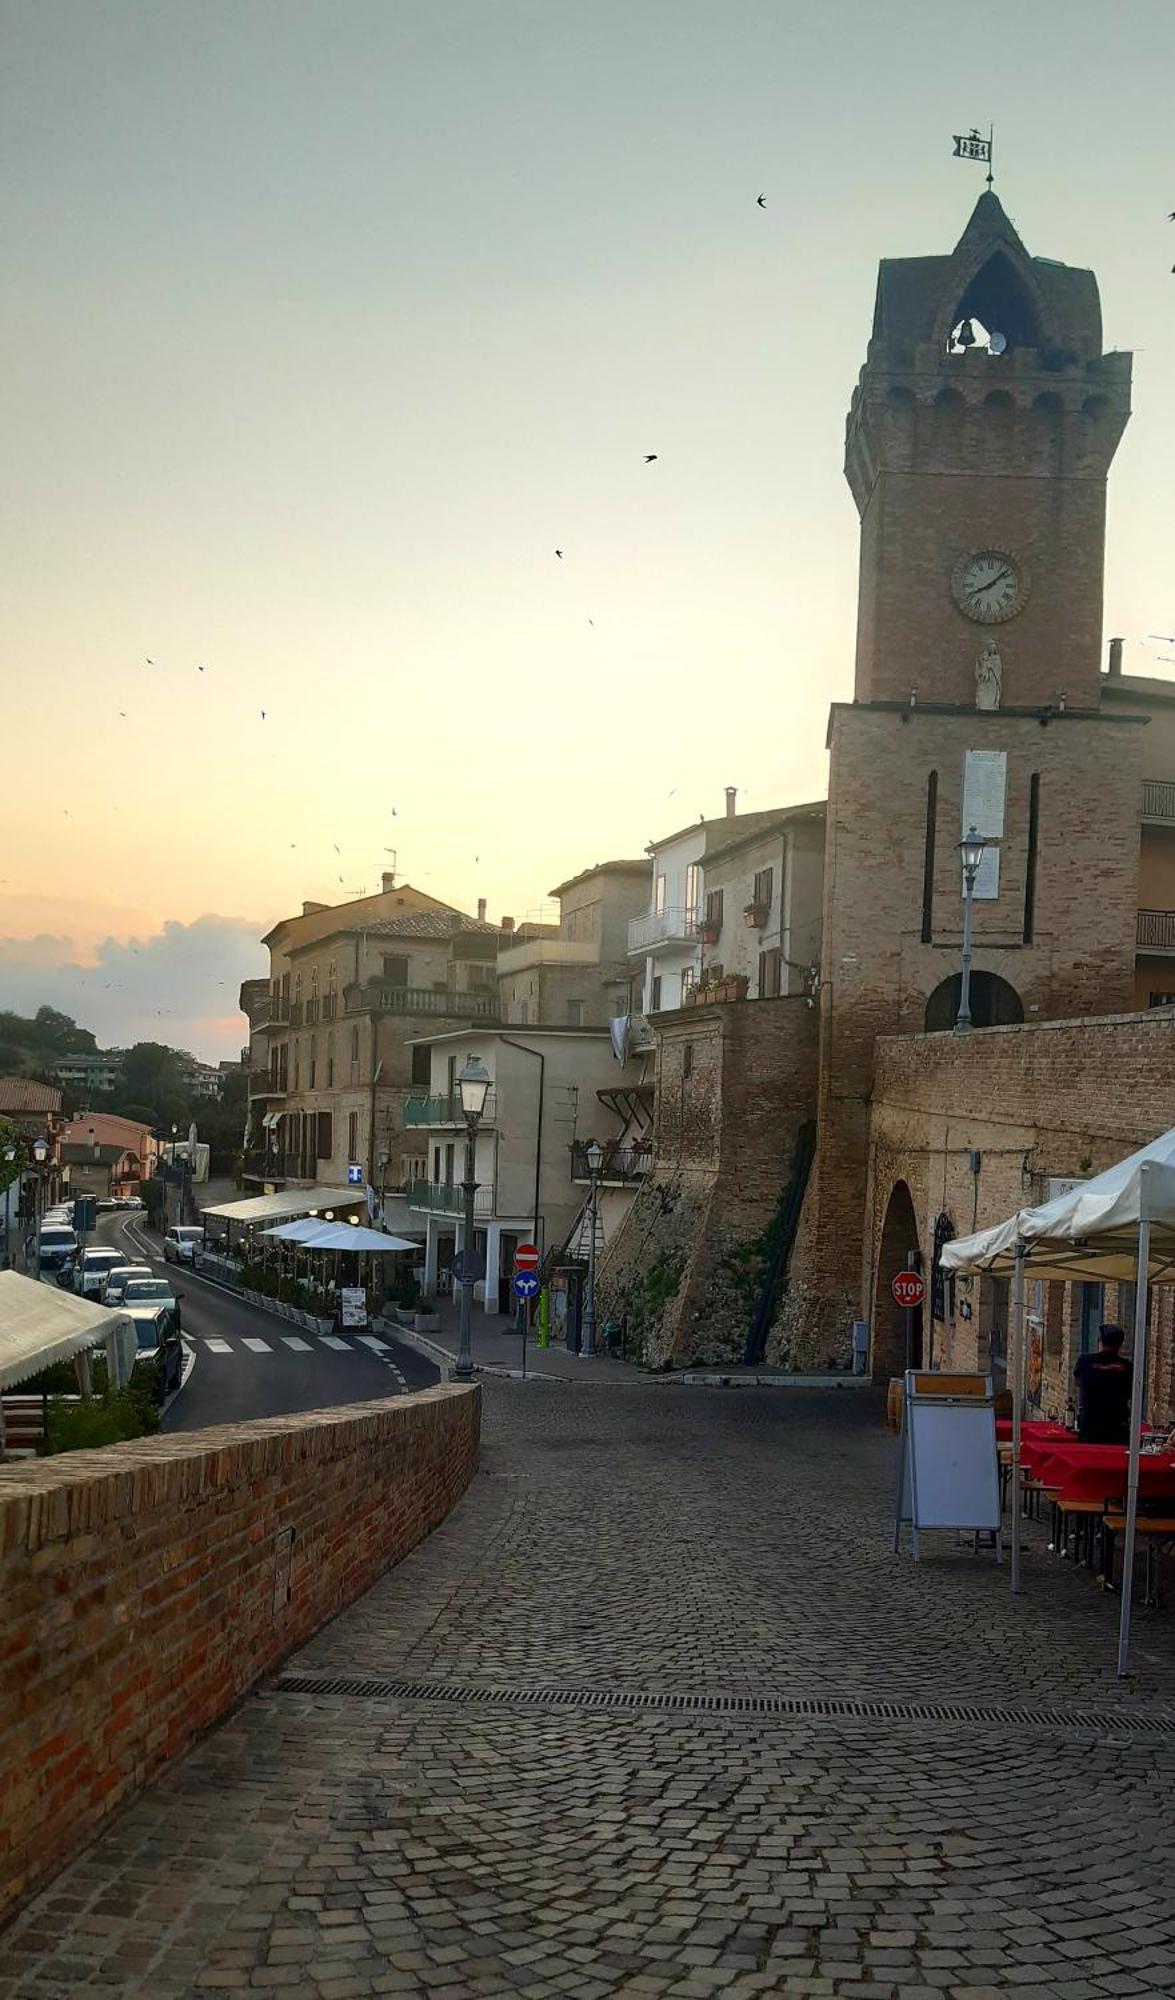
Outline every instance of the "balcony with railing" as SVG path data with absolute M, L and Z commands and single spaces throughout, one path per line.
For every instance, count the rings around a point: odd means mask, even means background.
M 696 910 L 677 908 L 653 912 L 629 921 L 627 950 L 630 956 L 656 952 L 661 949 L 692 945 L 698 937 L 701 918 Z
M 464 1211 L 464 1192 L 460 1182 L 414 1180 L 408 1185 L 407 1194 L 409 1207 L 415 1210 L 460 1218 Z M 494 1190 L 492 1186 L 479 1185 L 474 1195 L 474 1214 L 477 1219 L 490 1219 L 494 1212 Z
M 598 1179 L 600 1186 L 627 1186 L 637 1184 L 645 1178 L 652 1161 L 652 1142 L 628 1140 L 605 1143 L 603 1147 L 604 1158 L 599 1171 Z M 572 1182 L 580 1184 L 590 1184 L 591 1176 L 587 1158 L 587 1142 L 576 1141 L 570 1147 Z
M 299 1001 L 294 1001 L 289 1008 L 288 1024 L 292 1028 L 300 1027 L 303 1023 L 304 1013 L 303 1003 Z
M 392 985 L 377 979 L 346 989 L 345 998 L 346 1014 L 387 1013 L 421 1016 L 443 1016 L 457 1020 L 497 1023 L 501 1017 L 496 989 L 482 990 L 425 989 Z
M 1142 909 L 1137 914 L 1137 951 L 1175 956 L 1175 910 Z
M 465 1126 L 465 1120 L 459 1093 L 444 1093 L 409 1099 L 404 1106 L 404 1123 L 406 1127 L 435 1126 Z M 487 1095 L 479 1123 L 483 1126 L 493 1123 L 496 1118 L 496 1094 L 491 1090 Z
M 1175 824 L 1175 780 L 1143 779 L 1142 784 L 1142 803 L 1141 810 L 1143 819 L 1166 824 Z

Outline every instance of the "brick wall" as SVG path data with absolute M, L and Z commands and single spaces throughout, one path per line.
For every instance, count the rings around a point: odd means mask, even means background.
M 874 1340 L 876 1373 L 893 1372 L 898 1330 L 888 1307 L 883 1237 L 892 1202 L 909 1189 L 919 1249 L 929 1270 L 935 1216 L 946 1212 L 959 1235 L 1000 1221 L 1020 1206 L 1046 1199 L 1048 1177 L 1089 1178 L 1175 1125 L 1175 1014 L 1154 1010 L 1141 1014 L 990 1029 L 964 1036 L 882 1038 L 877 1046 L 866 1205 L 867 1250 L 864 1289 Z M 1080 1296 L 1076 1284 L 1051 1283 L 1039 1299 L 1043 1354 L 1040 1406 L 1063 1411 L 1071 1391 L 1072 1366 L 1080 1345 Z M 1006 1321 L 1007 1299 L 985 1279 L 958 1290 L 956 1301 L 972 1310 L 935 1328 L 935 1358 L 958 1365 L 986 1365 L 990 1330 Z M 1164 1286 L 1155 1299 L 1150 1379 L 1152 1415 L 1173 1417 L 1173 1293 Z M 1129 1329 L 1129 1299 L 1109 1285 L 1100 1317 L 1122 1317 Z
M 816 1017 L 803 998 L 709 1004 L 665 1013 L 657 1019 L 656 1122 L 653 1165 L 605 1258 L 599 1280 L 601 1317 L 629 1314 L 630 1326 L 643 1337 L 649 1363 L 740 1360 L 766 1267 L 762 1239 L 778 1210 L 800 1126 L 814 1118 L 816 1090 Z
M 1006 798 L 998 899 L 975 903 L 974 967 L 1004 978 L 1019 994 L 1027 1020 L 1110 1013 L 1132 1005 L 1141 727 L 1068 714 L 1041 728 L 1038 717 L 844 706 L 834 711 L 822 961 L 820 1141 L 780 1335 L 782 1358 L 802 1342 L 847 1359 L 850 1323 L 861 1306 L 870 1099 L 878 1036 L 920 1032 L 931 992 L 958 971 L 962 914 L 958 853 L 966 750 L 1000 750 L 1006 754 Z M 1037 779 L 1039 833 L 1031 936 L 1024 937 L 1029 815 L 1033 776 Z M 936 773 L 930 937 L 923 936 L 928 780 Z
M 360 1594 L 444 1518 L 473 1475 L 478 1451 L 480 1393 L 451 1386 L 397 1399 L 144 1440 L 0 1470 L 0 1594 L 5 1616 L 0 1648 L 0 1918 L 279 1660 Z

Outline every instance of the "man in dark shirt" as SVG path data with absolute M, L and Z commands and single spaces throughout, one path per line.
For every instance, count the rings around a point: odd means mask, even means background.
M 1121 1326 L 1104 1323 L 1099 1330 L 1099 1348 L 1079 1357 L 1073 1371 L 1079 1394 L 1078 1435 L 1082 1442 L 1118 1444 L 1128 1442 L 1132 1381 L 1132 1364 L 1120 1354 L 1125 1336 Z

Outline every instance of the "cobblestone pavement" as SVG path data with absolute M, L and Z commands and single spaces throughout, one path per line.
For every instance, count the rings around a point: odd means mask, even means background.
M 890 1554 L 894 1453 L 874 1399 L 801 1392 L 528 1386 L 487 1383 L 484 1470 L 448 1523 L 288 1664 L 296 1676 L 375 1676 L 444 1684 L 468 1699 L 268 1690 L 256 1696 L 133 1806 L 19 1918 L 0 1948 L 0 2000 L 46 2000 L 92 1990 L 170 2000 L 264 1993 L 281 2000 L 343 2000 L 380 1993 L 443 2000 L 503 1994 L 574 1999 L 840 1994 L 860 2000 L 1075 2000 L 1175 1993 L 1175 1737 L 1143 1726 L 1175 1711 L 1175 1620 L 1140 1613 L 1134 1684 L 1124 1693 L 1113 1684 L 1114 1601 L 1038 1549 L 1025 1558 L 1025 1598 L 1011 1602 L 1006 1572 L 943 1536 L 920 1566 Z M 738 1694 L 838 1698 L 832 1716 L 732 1713 L 703 1699 Z M 909 1715 L 910 1706 L 972 1701 L 1007 1711 L 977 1722 Z M 694 1709 L 656 1710 L 641 1695 L 693 1696 Z M 845 1704 L 883 1698 L 896 1713 L 854 1715 Z M 633 1705 L 591 1708 L 581 1696 L 602 1690 Z M 509 1707 L 504 1690 L 528 1690 L 528 1705 Z M 1107 1711 L 1093 1728 L 1075 1709 Z

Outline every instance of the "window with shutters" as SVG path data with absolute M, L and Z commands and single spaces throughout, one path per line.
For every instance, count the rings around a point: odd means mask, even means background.
M 333 1116 L 329 1111 L 320 1111 L 317 1115 L 317 1156 L 320 1161 L 329 1160 L 333 1154 Z
M 300 1086 L 301 1064 L 300 1041 L 295 1039 L 293 1062 L 293 1088 L 295 1092 L 299 1090 Z
M 388 985 L 396 987 L 406 987 L 408 983 L 409 960 L 406 955 L 382 954 L 383 978 Z
M 702 872 L 700 864 L 695 862 L 687 866 L 685 880 L 685 912 L 687 923 L 691 928 L 696 923 L 701 897 Z
M 309 1038 L 308 1057 L 308 1087 L 312 1089 L 316 1086 L 317 1052 L 317 1037 L 313 1035 Z
M 334 1072 L 335 1067 L 334 1044 L 334 1037 L 333 1032 L 327 1038 L 326 1059 L 326 1085 L 328 1089 L 333 1088 L 335 1079 Z
M 762 998 L 780 997 L 783 990 L 783 953 L 778 947 L 760 952 L 759 958 L 758 995 Z
M 707 892 L 705 902 L 705 928 L 720 931 L 723 923 L 723 910 L 724 892 L 720 887 Z
M 662 977 L 658 974 L 653 977 L 651 984 L 651 1011 L 660 1010 L 662 998 Z
M 414 1085 L 428 1086 L 431 1080 L 431 1052 L 427 1046 L 413 1046 L 411 1053 L 411 1080 Z
M 666 907 L 667 879 L 664 874 L 660 874 L 655 877 L 654 894 L 654 910 L 656 914 L 662 914 Z
M 756 871 L 754 878 L 753 899 L 754 903 L 769 908 L 773 899 L 773 866 Z

